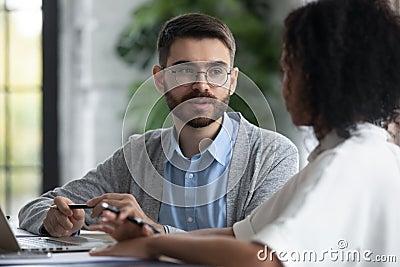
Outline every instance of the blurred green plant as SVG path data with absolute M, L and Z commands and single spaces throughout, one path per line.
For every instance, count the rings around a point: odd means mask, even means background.
M 272 89 L 274 79 L 278 71 L 278 60 L 280 51 L 281 35 L 281 26 L 272 21 L 272 15 L 271 0 L 174 0 L 149 0 L 134 10 L 132 14 L 132 20 L 122 33 L 116 46 L 118 55 L 128 64 L 135 64 L 145 69 L 156 62 L 156 46 L 158 34 L 164 22 L 175 16 L 185 13 L 192 12 L 205 13 L 217 17 L 227 24 L 235 36 L 237 47 L 237 52 L 235 64 L 241 71 L 250 77 L 263 92 L 263 94 L 273 98 L 277 96 L 276 91 Z M 161 127 L 169 111 L 164 102 L 159 100 L 146 122 L 146 130 Z M 257 123 L 251 110 L 243 100 L 234 95 L 231 99 L 230 106 L 235 110 L 239 111 L 249 120 L 255 124 Z M 142 82 L 138 81 L 133 84 L 130 96 L 134 94 Z

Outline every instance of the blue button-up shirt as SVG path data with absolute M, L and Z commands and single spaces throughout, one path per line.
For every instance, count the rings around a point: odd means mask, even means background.
M 175 134 L 171 135 L 170 143 L 166 155 L 167 159 L 164 163 L 164 178 L 162 203 L 160 208 L 159 217 L 159 223 L 166 225 L 170 225 L 188 231 L 206 228 L 215 228 L 226 227 L 226 193 L 229 165 L 233 149 L 234 141 L 237 135 L 239 123 L 224 113 L 222 126 L 216 137 L 207 148 L 191 158 L 188 158 L 183 155 L 177 142 Z

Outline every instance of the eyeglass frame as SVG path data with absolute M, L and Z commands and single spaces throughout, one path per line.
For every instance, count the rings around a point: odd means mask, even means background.
M 233 67 L 228 68 L 228 70 L 224 67 L 228 64 L 216 62 L 211 62 L 215 64 L 211 64 L 206 70 L 207 71 L 198 71 L 196 72 L 194 77 L 196 77 L 200 74 L 203 73 L 205 77 L 205 79 L 207 83 L 210 87 L 223 87 L 227 82 L 229 78 L 229 77 L 232 73 Z M 220 67 L 223 66 L 222 68 L 226 71 L 226 78 L 224 82 L 225 83 L 220 84 L 210 83 L 208 79 L 208 75 L 207 74 L 210 69 L 216 67 Z M 195 81 L 186 83 L 182 83 L 177 80 L 177 71 L 173 70 L 169 70 L 173 75 L 175 80 L 179 85 L 180 86 L 184 86 L 186 87 L 191 85 L 192 84 L 199 82 L 197 79 Z M 192 62 L 185 62 L 175 65 L 171 66 L 167 68 L 163 67 L 162 70 L 178 66 L 181 64 L 187 64 Z

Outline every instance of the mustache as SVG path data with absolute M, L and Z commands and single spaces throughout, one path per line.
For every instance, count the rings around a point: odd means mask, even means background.
M 207 98 L 213 99 L 217 99 L 217 97 L 212 94 L 208 92 L 205 92 L 193 91 L 183 97 L 181 101 L 182 103 L 186 101 L 191 99 L 204 97 Z

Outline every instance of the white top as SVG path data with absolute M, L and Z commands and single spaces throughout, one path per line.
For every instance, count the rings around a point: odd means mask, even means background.
M 383 261 L 393 261 L 387 266 L 395 266 L 394 260 L 400 262 L 400 149 L 394 144 L 387 142 L 388 134 L 385 130 L 368 123 L 358 125 L 350 138 L 343 140 L 333 132 L 326 136 L 308 158 L 311 162 L 270 199 L 251 213 L 245 220 L 234 224 L 233 229 L 237 239 L 261 243 L 273 250 L 285 266 L 310 266 L 316 263 L 320 266 L 365 266 L 367 262 L 371 262 L 366 266 L 384 266 Z M 258 257 L 263 260 L 270 260 L 269 256 L 260 251 Z

